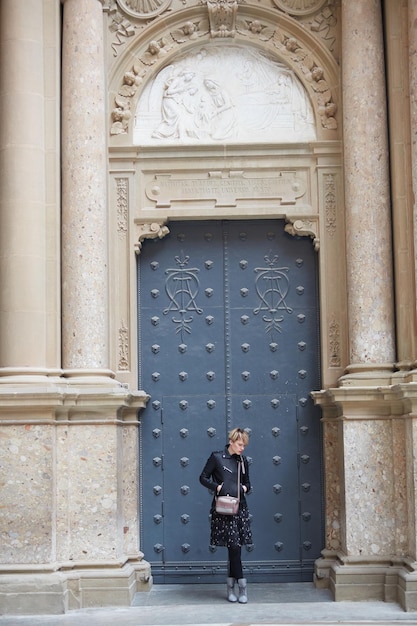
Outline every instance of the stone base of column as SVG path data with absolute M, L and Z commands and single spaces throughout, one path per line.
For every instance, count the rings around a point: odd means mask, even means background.
M 0 598 L 1 614 L 6 615 L 24 615 L 63 614 L 70 610 L 111 606 L 118 607 L 128 607 L 132 605 L 134 597 L 137 592 L 149 591 L 152 581 L 150 566 L 145 560 L 129 562 L 118 568 L 113 565 L 92 567 L 75 568 L 69 571 L 51 572 L 47 573 L 34 571 L 22 573 L 7 573 L 0 571 Z
M 78 608 L 109 606 L 130 606 L 136 591 L 148 589 L 151 582 L 150 566 L 139 549 L 138 442 L 139 413 L 149 399 L 144 391 L 129 391 L 112 377 L 111 371 L 75 372 L 52 381 L 41 373 L 9 372 L 0 381 L 0 436 L 2 444 L 2 461 L 0 469 L 2 492 L 0 559 L 0 612 L 18 614 L 61 613 Z
M 347 366 L 345 375 L 340 378 L 338 383 L 340 387 L 351 386 L 377 386 L 390 384 L 393 374 L 395 368 L 393 363 L 382 363 L 356 364 L 354 363 Z
M 406 611 L 417 611 L 417 563 L 410 563 L 404 560 L 395 560 L 371 557 L 356 558 L 343 556 L 339 554 L 323 551 L 323 557 L 316 561 L 314 581 L 317 588 L 330 588 L 335 601 L 373 601 L 396 602 Z

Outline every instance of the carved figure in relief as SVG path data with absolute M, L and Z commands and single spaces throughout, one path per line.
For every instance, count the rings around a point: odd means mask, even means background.
M 121 97 L 117 96 L 115 100 L 117 106 L 112 111 L 111 117 L 113 122 L 111 131 L 113 135 L 120 134 L 126 132 L 128 125 L 130 119 L 132 115 L 130 108 L 130 102 Z
M 177 138 L 192 137 L 196 137 L 196 133 L 194 120 L 195 106 L 193 98 L 198 91 L 193 82 L 195 74 L 187 70 L 179 72 L 178 76 L 173 76 L 166 81 L 162 102 L 162 122 L 151 135 L 156 138 L 167 138 L 172 137 Z
M 230 95 L 224 90 L 222 91 L 219 84 L 215 81 L 210 79 L 205 79 L 204 85 L 209 95 L 209 104 L 204 97 L 200 103 L 200 114 L 203 127 L 213 140 L 221 140 L 230 137 L 234 129 L 236 121 L 233 105 Z
M 315 132 L 313 111 L 307 93 L 291 69 L 255 49 L 237 45 L 217 46 L 211 45 L 196 49 L 163 68 L 156 77 L 144 90 L 135 113 L 134 143 L 154 144 L 156 140 L 189 142 L 206 141 L 264 142 L 314 140 Z M 253 28 L 258 29 L 259 25 L 254 23 Z
M 295 38 L 289 37 L 285 43 L 285 47 L 288 53 L 290 53 L 291 58 L 301 65 L 302 68 L 305 74 L 306 73 L 313 68 L 314 64 L 313 58 L 310 52 L 301 47 L 298 42 Z
M 150 42 L 147 50 L 141 58 L 140 56 L 140 61 L 146 65 L 153 65 L 162 56 L 166 55 L 168 49 L 166 46 L 167 42 L 163 39 L 159 40 L 161 41 L 153 40 Z
M 203 20 L 199 22 L 193 22 L 189 21 L 184 24 L 181 28 L 176 29 L 170 33 L 173 39 L 177 43 L 183 43 L 188 40 L 192 40 L 207 34 L 208 32 L 208 20 Z
M 259 20 L 255 20 L 251 21 L 250 20 L 238 19 L 236 25 L 236 29 L 238 33 L 249 37 L 253 39 L 259 39 L 263 41 L 267 41 L 271 39 L 274 35 L 274 29 L 263 24 Z

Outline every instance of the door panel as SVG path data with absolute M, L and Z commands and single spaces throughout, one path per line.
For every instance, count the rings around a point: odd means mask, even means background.
M 170 234 L 162 241 L 145 241 L 138 263 L 140 387 L 152 395 L 142 416 L 140 433 L 141 547 L 158 583 L 224 579 L 226 550 L 209 546 L 209 509 L 211 496 L 197 480 L 210 451 L 224 447 L 229 429 L 243 425 L 251 436 L 247 450 L 254 492 L 248 497 L 255 545 L 245 547 L 243 554 L 246 572 L 254 580 L 311 580 L 314 562 L 323 547 L 320 416 L 310 397 L 310 391 L 320 387 L 317 280 L 317 258 L 310 240 L 290 237 L 280 220 L 170 223 Z

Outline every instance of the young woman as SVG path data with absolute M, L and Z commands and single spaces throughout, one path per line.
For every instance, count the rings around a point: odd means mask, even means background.
M 211 545 L 228 547 L 227 599 L 231 602 L 247 603 L 247 582 L 243 575 L 241 556 L 241 545 L 253 544 L 250 526 L 249 513 L 245 497 L 251 488 L 248 461 L 242 454 L 249 440 L 248 434 L 242 429 L 236 428 L 229 432 L 229 443 L 223 451 L 212 452 L 203 469 L 200 476 L 200 483 L 214 493 L 210 511 L 211 515 L 210 541 Z M 240 496 L 239 508 L 236 515 L 225 515 L 217 513 L 215 509 L 216 495 Z M 240 466 L 240 495 L 237 491 L 238 477 L 238 466 Z M 235 584 L 236 580 L 238 585 L 238 598 L 235 593 Z

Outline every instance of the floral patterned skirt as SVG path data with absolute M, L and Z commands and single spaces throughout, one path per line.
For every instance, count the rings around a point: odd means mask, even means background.
M 248 509 L 247 506 L 242 505 L 236 515 L 225 515 L 219 514 L 214 511 L 211 514 L 211 523 L 210 544 L 216 546 L 237 547 L 253 543 Z

